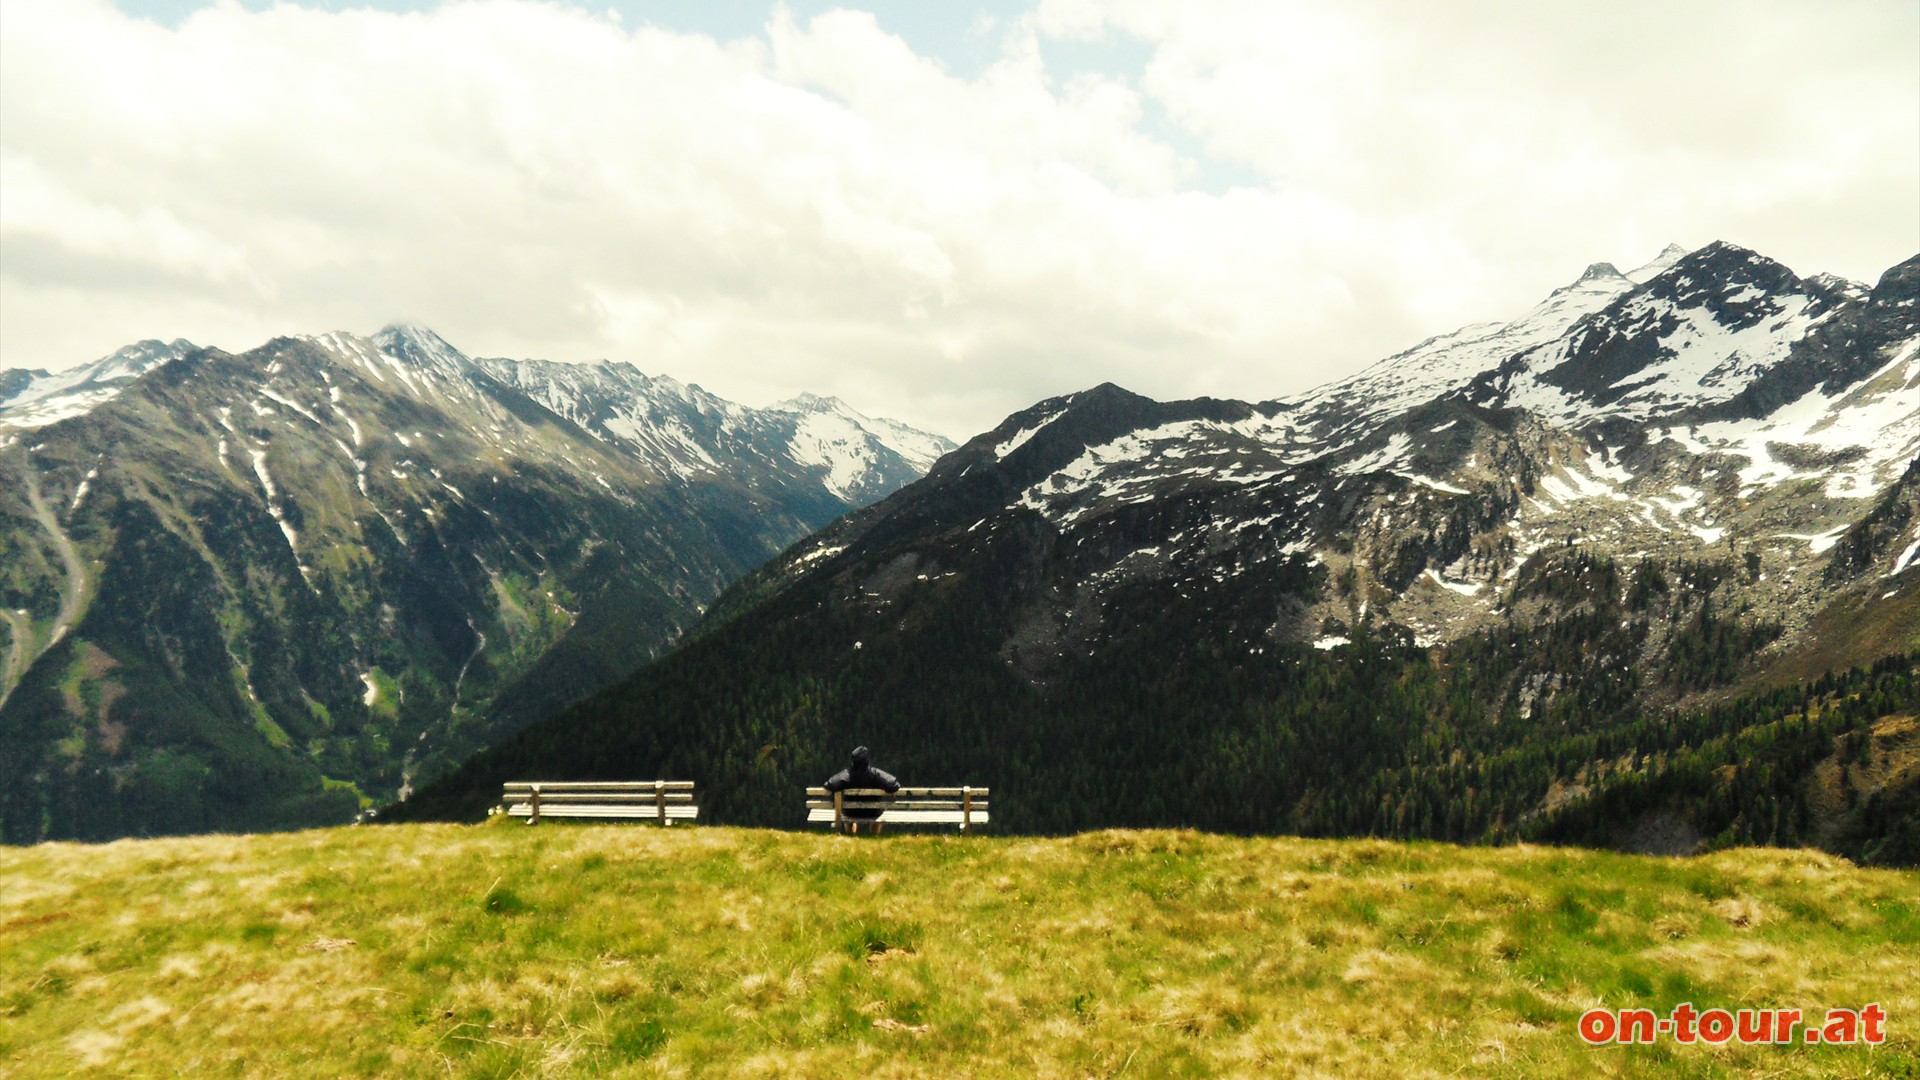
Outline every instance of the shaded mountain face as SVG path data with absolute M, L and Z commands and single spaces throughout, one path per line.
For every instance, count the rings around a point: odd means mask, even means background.
M 757 411 L 625 366 L 470 359 L 422 327 L 393 327 L 368 340 L 344 334 L 278 339 L 246 355 L 146 342 L 73 372 L 22 378 L 0 413 L 0 830 L 11 840 L 307 825 L 352 819 L 366 802 L 405 794 L 413 780 L 627 673 L 673 640 L 731 580 L 849 508 L 905 484 L 950 443 L 818 398 Z
M 820 531 L 729 591 L 687 645 L 619 686 L 495 747 L 400 813 L 475 814 L 507 779 L 694 775 L 716 821 L 796 822 L 797 793 L 858 742 L 908 782 L 992 784 L 998 821 L 1028 829 L 1184 824 L 1230 829 L 1487 837 L 1521 835 L 1620 753 L 1643 765 L 1686 751 L 1681 726 L 1646 726 L 1649 712 L 1700 708 L 1737 690 L 1920 649 L 1920 574 L 1911 495 L 1920 440 L 1920 257 L 1889 270 L 1876 286 L 1806 278 L 1743 248 L 1718 243 L 1625 272 L 1599 264 L 1520 320 L 1442 335 L 1347 379 L 1292 400 L 1155 402 L 1110 385 L 1036 404 L 942 458 L 923 480 Z

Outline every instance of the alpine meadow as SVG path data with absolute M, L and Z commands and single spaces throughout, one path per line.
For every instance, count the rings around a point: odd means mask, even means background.
M 1879 1 L 1421 5 L 1407 0 L 749 0 L 9 0 L 0 7 L 0 1080 L 64 1077 L 1299 1077 L 1920 1078 L 1920 132 L 1920 6 Z

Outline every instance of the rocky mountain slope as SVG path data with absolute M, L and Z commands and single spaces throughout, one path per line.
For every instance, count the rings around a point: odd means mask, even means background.
M 423 327 L 392 327 L 369 339 L 343 334 L 278 339 L 243 355 L 147 341 L 73 372 L 15 377 L 0 412 L 0 829 L 10 841 L 303 824 L 350 819 L 367 801 L 403 795 L 412 780 L 627 673 L 672 640 L 724 586 L 810 530 L 918 476 L 950 443 L 817 397 L 755 410 L 629 367 L 468 358 Z
M 1750 250 L 1718 242 L 1623 274 L 1601 263 L 1519 320 L 1439 336 L 1351 378 L 1292 400 L 1155 402 L 1109 385 L 1034 405 L 943 458 L 924 480 L 808 539 L 728 593 L 693 643 L 613 690 L 487 753 L 407 813 L 473 812 L 501 777 L 690 774 L 706 783 L 716 817 L 774 823 L 792 819 L 792 790 L 861 740 L 915 776 L 1048 794 L 1005 803 L 1013 827 L 1191 823 L 1223 828 L 1508 836 L 1585 791 L 1604 751 L 1644 768 L 1699 748 L 1646 716 L 1706 708 L 1733 693 L 1920 649 L 1920 538 L 1913 512 L 1920 440 L 1920 256 L 1892 268 L 1873 286 L 1795 273 Z M 1811 732 L 1840 706 L 1797 702 Z

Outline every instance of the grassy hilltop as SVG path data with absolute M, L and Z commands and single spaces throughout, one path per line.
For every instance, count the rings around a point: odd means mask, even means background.
M 0 1078 L 74 1075 L 751 1076 L 1095 1076 L 1637 1076 L 1920 1076 L 1920 873 L 1862 869 L 1820 853 L 1748 849 L 1683 860 L 1544 848 L 1233 838 L 1182 832 L 1097 832 L 1069 838 L 846 837 L 732 829 L 429 824 L 0 849 Z M 1882 1002 L 1891 1036 L 1882 1047 L 1584 1047 L 1573 1023 L 1590 1006 L 1670 1008 L 1853 1006 Z

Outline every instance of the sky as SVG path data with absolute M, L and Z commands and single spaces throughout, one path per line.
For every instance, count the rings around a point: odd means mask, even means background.
M 1100 0 L 712 3 L 708 2 L 9 0 L 0 9 L 0 367 L 66 368 L 150 337 L 245 351 L 277 335 L 424 323 L 470 355 L 625 361 L 757 406 L 810 390 L 962 440 L 1042 398 L 1110 381 L 1161 399 L 1208 395 L 1259 400 L 1296 394 L 1464 323 L 1515 318 L 1597 260 L 1637 266 L 1667 245 L 1730 240 L 1810 272 L 1868 280 L 1920 250 L 1920 7 L 1907 0 L 1620 2 L 1602 4 Z

